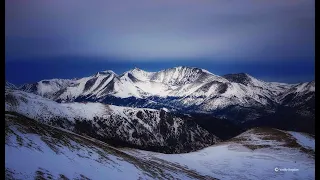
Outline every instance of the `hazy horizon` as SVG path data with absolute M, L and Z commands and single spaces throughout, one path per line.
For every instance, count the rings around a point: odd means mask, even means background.
M 182 65 L 203 68 L 217 75 L 244 72 L 262 80 L 294 83 L 314 80 L 315 58 L 315 2 L 311 0 L 301 0 L 263 1 L 245 0 L 241 1 L 181 0 L 172 1 L 166 0 L 138 0 L 134 1 L 126 0 L 113 1 L 107 0 L 100 0 L 92 1 L 78 0 L 62 1 L 64 0 L 49 1 L 35 0 L 25 1 L 19 0 L 13 1 L 5 0 L 5 47 L 6 79 L 17 84 L 38 81 L 42 79 L 82 77 L 87 76 L 95 72 L 108 69 L 121 73 L 136 66 L 147 71 L 154 71 Z

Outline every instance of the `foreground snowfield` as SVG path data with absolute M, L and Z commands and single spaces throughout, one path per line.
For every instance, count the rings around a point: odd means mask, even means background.
M 244 133 L 229 141 L 194 152 L 182 154 L 163 154 L 139 150 L 127 149 L 124 151 L 136 156 L 158 160 L 164 160 L 179 164 L 190 169 L 195 170 L 201 174 L 211 176 L 220 179 L 232 180 L 263 179 L 277 179 L 281 180 L 298 179 L 311 180 L 315 179 L 314 138 L 306 134 L 295 132 L 287 132 L 274 129 L 265 129 L 255 128 Z M 282 170 L 286 168 L 288 170 Z
M 290 179 L 315 179 L 314 138 L 306 134 L 294 132 L 287 132 L 274 129 L 268 129 L 256 128 L 248 131 L 226 142 L 203 149 L 195 152 L 183 154 L 164 154 L 128 148 L 115 148 L 94 139 L 77 135 L 71 132 L 45 125 L 31 119 L 18 115 L 7 113 L 6 118 L 5 162 L 6 174 L 6 179 L 95 179 L 99 180 L 112 179 L 185 179 L 277 179 L 285 180 Z M 275 168 L 291 168 L 295 171 L 275 171 Z

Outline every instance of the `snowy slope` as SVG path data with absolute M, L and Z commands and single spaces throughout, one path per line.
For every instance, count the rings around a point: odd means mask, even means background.
M 289 179 L 302 179 L 311 180 L 315 179 L 315 167 L 314 150 L 310 150 L 299 144 L 295 137 L 301 133 L 293 132 L 287 132 L 274 129 L 265 129 L 257 128 L 248 131 L 236 137 L 229 141 L 225 142 L 194 152 L 182 154 L 163 154 L 146 151 L 125 149 L 124 152 L 131 152 L 132 155 L 139 157 L 147 158 L 156 162 L 163 160 L 166 160 L 196 171 L 204 175 L 212 176 L 219 179 L 232 180 L 236 179 L 257 180 L 257 179 L 261 180 L 274 179 L 278 180 Z M 314 147 L 314 142 L 310 142 Z M 287 171 L 283 170 L 287 167 Z M 294 133 L 294 136 L 290 135 Z
M 146 179 L 150 180 L 155 179 L 215 179 L 211 177 L 200 175 L 196 172 L 174 164 L 164 161 L 158 163 L 145 159 L 132 156 L 102 142 L 88 137 L 81 136 L 65 130 L 56 128 L 39 123 L 36 121 L 18 115 L 6 114 L 5 123 L 5 179 L 23 179 L 27 180 L 40 179 L 90 179 L 94 180 L 117 179 L 128 179 L 126 180 Z
M 162 110 L 122 107 L 97 103 L 58 103 L 46 98 L 36 95 L 17 90 L 6 90 L 5 99 L 6 97 L 5 110 L 18 113 L 39 121 L 51 124 L 71 130 L 75 132 L 83 133 L 107 141 L 114 141 L 114 143 L 130 146 L 170 153 L 175 152 L 187 152 L 196 150 L 213 144 L 219 141 L 218 138 L 201 127 L 191 120 L 182 118 Z

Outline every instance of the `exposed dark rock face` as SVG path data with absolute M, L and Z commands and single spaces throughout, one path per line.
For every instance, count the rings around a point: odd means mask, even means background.
M 88 80 L 85 85 L 84 90 L 84 92 L 88 91 L 95 83 L 97 79 L 98 78 L 94 78 L 89 80 Z
M 244 85 L 248 85 L 251 81 L 250 77 L 245 73 L 240 73 L 236 74 L 229 74 L 222 76 L 232 82 L 234 82 L 239 83 Z

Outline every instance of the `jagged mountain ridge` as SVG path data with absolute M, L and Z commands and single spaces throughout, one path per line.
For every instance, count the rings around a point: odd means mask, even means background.
M 59 86 L 60 88 L 52 88 L 50 95 L 43 95 L 42 91 L 42 87 L 38 85 L 33 91 L 27 91 L 49 98 L 58 102 L 99 102 L 116 105 L 159 109 L 163 107 L 173 110 L 192 112 L 211 113 L 219 117 L 223 117 L 241 122 L 244 121 L 257 119 L 265 114 L 273 113 L 278 105 L 285 105 L 284 94 L 290 93 L 297 84 L 292 84 L 269 82 L 265 82 L 257 79 L 245 73 L 231 74 L 220 76 L 215 75 L 203 69 L 192 67 L 187 67 L 181 66 L 156 72 L 147 72 L 137 68 L 118 75 L 112 71 L 107 71 L 99 72 L 91 76 L 71 81 L 67 86 Z M 26 87 L 21 87 L 20 90 L 26 91 Z M 300 92 L 299 96 L 304 96 Z M 251 111 L 251 114 L 246 113 Z
M 22 91 L 7 89 L 5 96 L 5 111 L 15 112 L 36 120 L 70 130 L 78 133 L 85 134 L 103 141 L 119 145 L 139 148 L 168 153 L 177 153 L 193 151 L 206 147 L 220 141 L 220 139 L 197 124 L 190 118 L 185 118 L 168 113 L 166 110 L 144 109 L 107 105 L 99 103 L 58 103 L 46 98 L 33 94 Z

